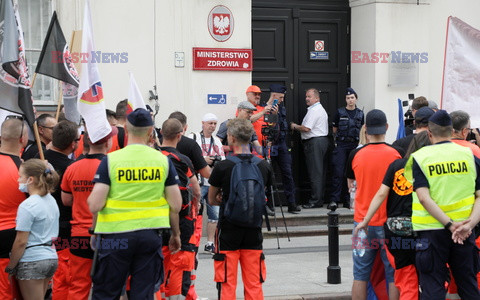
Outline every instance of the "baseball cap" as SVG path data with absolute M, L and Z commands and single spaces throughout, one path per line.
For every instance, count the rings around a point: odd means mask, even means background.
M 418 125 L 420 123 L 427 124 L 428 124 L 429 118 L 435 113 L 432 108 L 426 107 L 422 107 L 416 112 L 415 117 L 415 121 Z
M 432 100 L 428 100 L 428 107 L 432 109 L 438 110 L 438 106 L 436 102 Z
M 250 110 L 255 111 L 257 110 L 255 106 L 248 101 L 243 101 L 238 104 L 237 109 L 246 109 Z
M 216 115 L 212 113 L 208 113 L 204 115 L 202 119 L 203 122 L 216 121 L 218 121 L 218 119 Z
M 452 125 L 452 121 L 450 115 L 444 110 L 439 110 L 436 112 L 430 117 L 429 122 L 431 122 L 440 126 L 448 126 Z
M 137 108 L 127 116 L 127 119 L 130 123 L 131 124 L 136 127 L 144 127 L 153 126 L 154 124 L 151 116 L 149 111 L 145 109 L 141 108 Z
M 257 86 L 256 85 L 252 85 L 248 87 L 246 91 L 246 93 L 250 92 L 257 93 L 261 93 L 261 89 Z
M 286 92 L 286 87 L 284 85 L 278 84 L 271 84 L 269 88 L 270 90 L 270 92 L 277 93 L 281 93 L 285 94 Z
M 99 140 L 94 143 L 93 144 L 89 138 L 89 142 L 94 145 L 100 145 L 108 141 L 109 138 L 114 136 L 118 134 L 118 128 L 115 126 L 111 126 L 111 131 L 105 136 Z M 88 137 L 88 134 L 87 135 Z
M 366 123 L 365 121 L 367 134 L 374 135 L 376 135 L 385 134 L 387 129 L 387 119 L 385 114 L 383 111 L 376 109 L 372 109 L 374 110 L 369 111 L 366 116 Z

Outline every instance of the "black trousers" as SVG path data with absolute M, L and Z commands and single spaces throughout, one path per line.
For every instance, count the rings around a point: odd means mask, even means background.
M 479 254 L 475 242 L 473 233 L 462 245 L 453 242 L 450 231 L 443 229 L 437 230 L 418 231 L 418 239 L 416 255 L 416 265 L 419 276 L 419 282 L 421 289 L 421 294 L 420 299 L 431 300 L 444 300 L 446 295 L 445 282 L 449 274 L 446 264 L 448 263 L 458 288 L 458 294 L 463 299 L 480 299 L 480 293 L 478 287 L 476 275 L 479 270 Z

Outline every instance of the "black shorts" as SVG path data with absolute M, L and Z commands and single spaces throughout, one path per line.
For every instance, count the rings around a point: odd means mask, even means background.
M 1 240 L 0 247 L 0 258 L 9 258 L 9 255 L 11 251 L 14 241 L 16 237 L 16 232 L 15 228 L 10 228 L 12 229 L 0 230 L 0 242 Z
M 233 251 L 241 249 L 262 250 L 263 248 L 263 237 L 261 228 L 250 228 L 237 226 L 229 223 L 226 221 L 222 221 L 218 226 L 217 237 L 218 243 L 218 247 L 219 251 Z
M 399 236 L 390 231 L 386 225 L 384 225 L 385 238 L 388 240 L 387 244 L 387 248 L 393 256 L 395 261 L 395 269 L 400 269 L 407 266 L 415 264 L 415 248 L 411 245 L 413 245 L 411 241 L 415 240 L 414 236 L 404 236 L 406 237 Z M 405 245 L 400 241 L 403 239 L 408 239 L 409 243 L 404 244 L 411 247 L 399 248 L 392 245 Z M 395 243 L 391 241 L 393 237 L 396 240 Z

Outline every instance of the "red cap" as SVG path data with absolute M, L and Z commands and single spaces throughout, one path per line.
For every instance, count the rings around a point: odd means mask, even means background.
M 250 92 L 257 93 L 261 93 L 261 89 L 257 86 L 256 85 L 252 85 L 248 87 L 246 91 L 246 93 Z

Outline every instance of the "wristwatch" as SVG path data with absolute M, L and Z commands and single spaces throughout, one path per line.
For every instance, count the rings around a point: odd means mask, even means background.
M 450 221 L 446 224 L 444 226 L 445 229 L 448 230 L 449 230 L 449 229 L 452 225 L 453 224 L 453 220 L 451 218 Z
M 91 227 L 88 229 L 88 233 L 92 235 L 96 234 L 94 233 L 94 229 L 95 228 Z
M 16 268 L 9 268 L 8 265 L 5 269 L 5 272 L 11 275 L 14 275 L 16 272 Z

